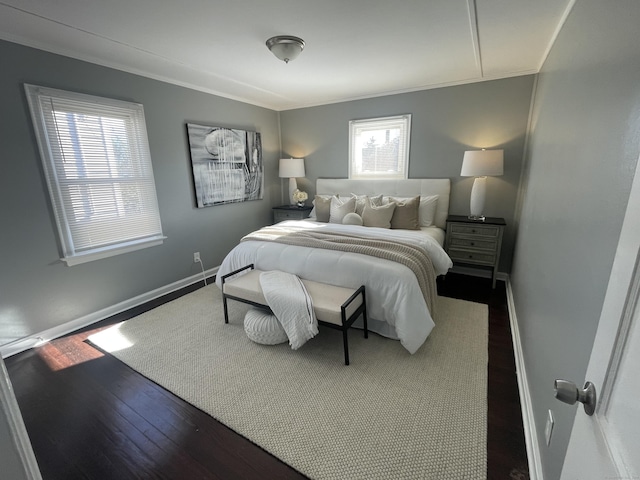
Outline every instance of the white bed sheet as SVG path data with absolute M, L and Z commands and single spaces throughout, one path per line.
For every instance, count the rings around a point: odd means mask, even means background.
M 306 279 L 339 286 L 354 288 L 364 285 L 366 289 L 369 329 L 384 336 L 398 340 L 411 353 L 415 353 L 424 342 L 434 327 L 434 323 L 414 274 L 409 268 L 396 262 L 360 254 L 258 241 L 240 242 L 224 259 L 216 276 L 216 283 L 221 288 L 221 276 L 252 263 L 260 270 L 279 270 L 294 274 Z M 422 247 L 429 253 L 437 275 L 445 274 L 452 266 L 452 262 L 442 247 L 438 232 L 432 226 L 426 231 L 396 230 L 348 225 L 322 223 L 311 221 L 286 221 L 275 225 L 288 228 L 321 230 L 327 232 L 346 233 L 381 239 L 396 239 Z
M 420 227 L 420 231 L 425 234 L 431 237 L 438 242 L 438 244 L 442 247 L 444 246 L 445 236 L 445 230 L 442 229 L 436 226 L 430 226 L 428 227 Z

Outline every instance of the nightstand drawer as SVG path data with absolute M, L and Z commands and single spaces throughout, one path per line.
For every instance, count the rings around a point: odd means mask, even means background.
M 302 213 L 300 212 L 286 211 L 275 211 L 274 214 L 274 219 L 275 223 L 287 220 L 302 219 Z
M 474 237 L 464 237 L 452 236 L 450 240 L 450 247 L 454 248 L 457 247 L 470 247 L 476 249 L 487 250 L 493 252 L 497 251 L 497 239 L 489 239 Z
M 470 225 L 455 223 L 451 223 L 450 226 L 452 234 L 469 235 L 476 235 L 497 238 L 500 232 L 500 227 L 496 226 L 488 225 Z
M 312 208 L 313 207 L 308 206 L 300 207 L 284 206 L 279 207 L 273 207 L 273 219 L 274 223 L 277 223 L 288 220 L 302 220 L 307 218 Z
M 468 250 L 461 250 L 454 248 L 450 248 L 448 253 L 451 259 L 455 262 L 456 260 L 462 262 L 468 263 L 472 263 L 484 265 L 494 266 L 496 262 L 496 255 L 488 253 L 480 252 L 476 252 Z

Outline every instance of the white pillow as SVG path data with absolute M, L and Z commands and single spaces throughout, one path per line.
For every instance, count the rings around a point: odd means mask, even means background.
M 363 212 L 366 198 L 370 199 L 372 205 L 377 206 L 382 206 L 382 200 L 383 196 L 382 194 L 374 196 L 369 197 L 366 195 L 360 195 L 352 193 L 351 195 L 356 198 L 356 208 L 355 213 L 361 216 Z
M 363 225 L 363 221 L 362 217 L 358 214 L 354 212 L 353 213 L 349 213 L 344 216 L 343 221 L 342 223 L 346 225 L 356 225 L 361 226 Z
M 431 196 L 421 196 L 419 210 L 419 221 L 420 227 L 427 227 L 435 224 L 435 217 L 439 195 L 433 195 Z M 385 195 L 381 204 L 386 205 L 392 202 L 391 197 Z M 406 201 L 411 199 L 413 197 L 392 197 L 399 201 Z
M 341 199 L 337 196 L 333 196 L 331 200 L 330 213 L 329 223 L 342 223 L 343 219 L 346 214 L 355 212 L 356 199 L 352 197 L 348 199 Z
M 435 216 L 437 207 L 438 195 L 432 195 L 434 196 L 421 197 L 420 201 L 419 214 L 419 222 L 421 227 L 427 227 L 435 224 Z

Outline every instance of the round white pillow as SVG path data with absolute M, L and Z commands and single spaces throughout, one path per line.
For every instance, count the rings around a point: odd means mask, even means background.
M 343 219 L 342 223 L 346 225 L 363 225 L 363 220 L 361 216 L 356 213 L 347 213 L 343 218 Z
M 252 308 L 247 311 L 244 320 L 244 329 L 249 339 L 257 343 L 267 345 L 275 345 L 288 341 L 288 336 L 276 316 L 264 310 Z

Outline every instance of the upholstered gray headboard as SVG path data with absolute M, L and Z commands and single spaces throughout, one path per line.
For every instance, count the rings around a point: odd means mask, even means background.
M 448 215 L 450 194 L 450 179 L 416 179 L 394 180 L 369 180 L 335 179 L 320 178 L 316 180 L 316 193 L 320 195 L 336 194 L 347 196 L 352 194 L 367 195 L 376 195 L 380 194 L 399 197 L 425 196 L 438 195 L 438 199 L 435 218 L 435 224 L 442 229 L 446 229 L 446 219 Z

